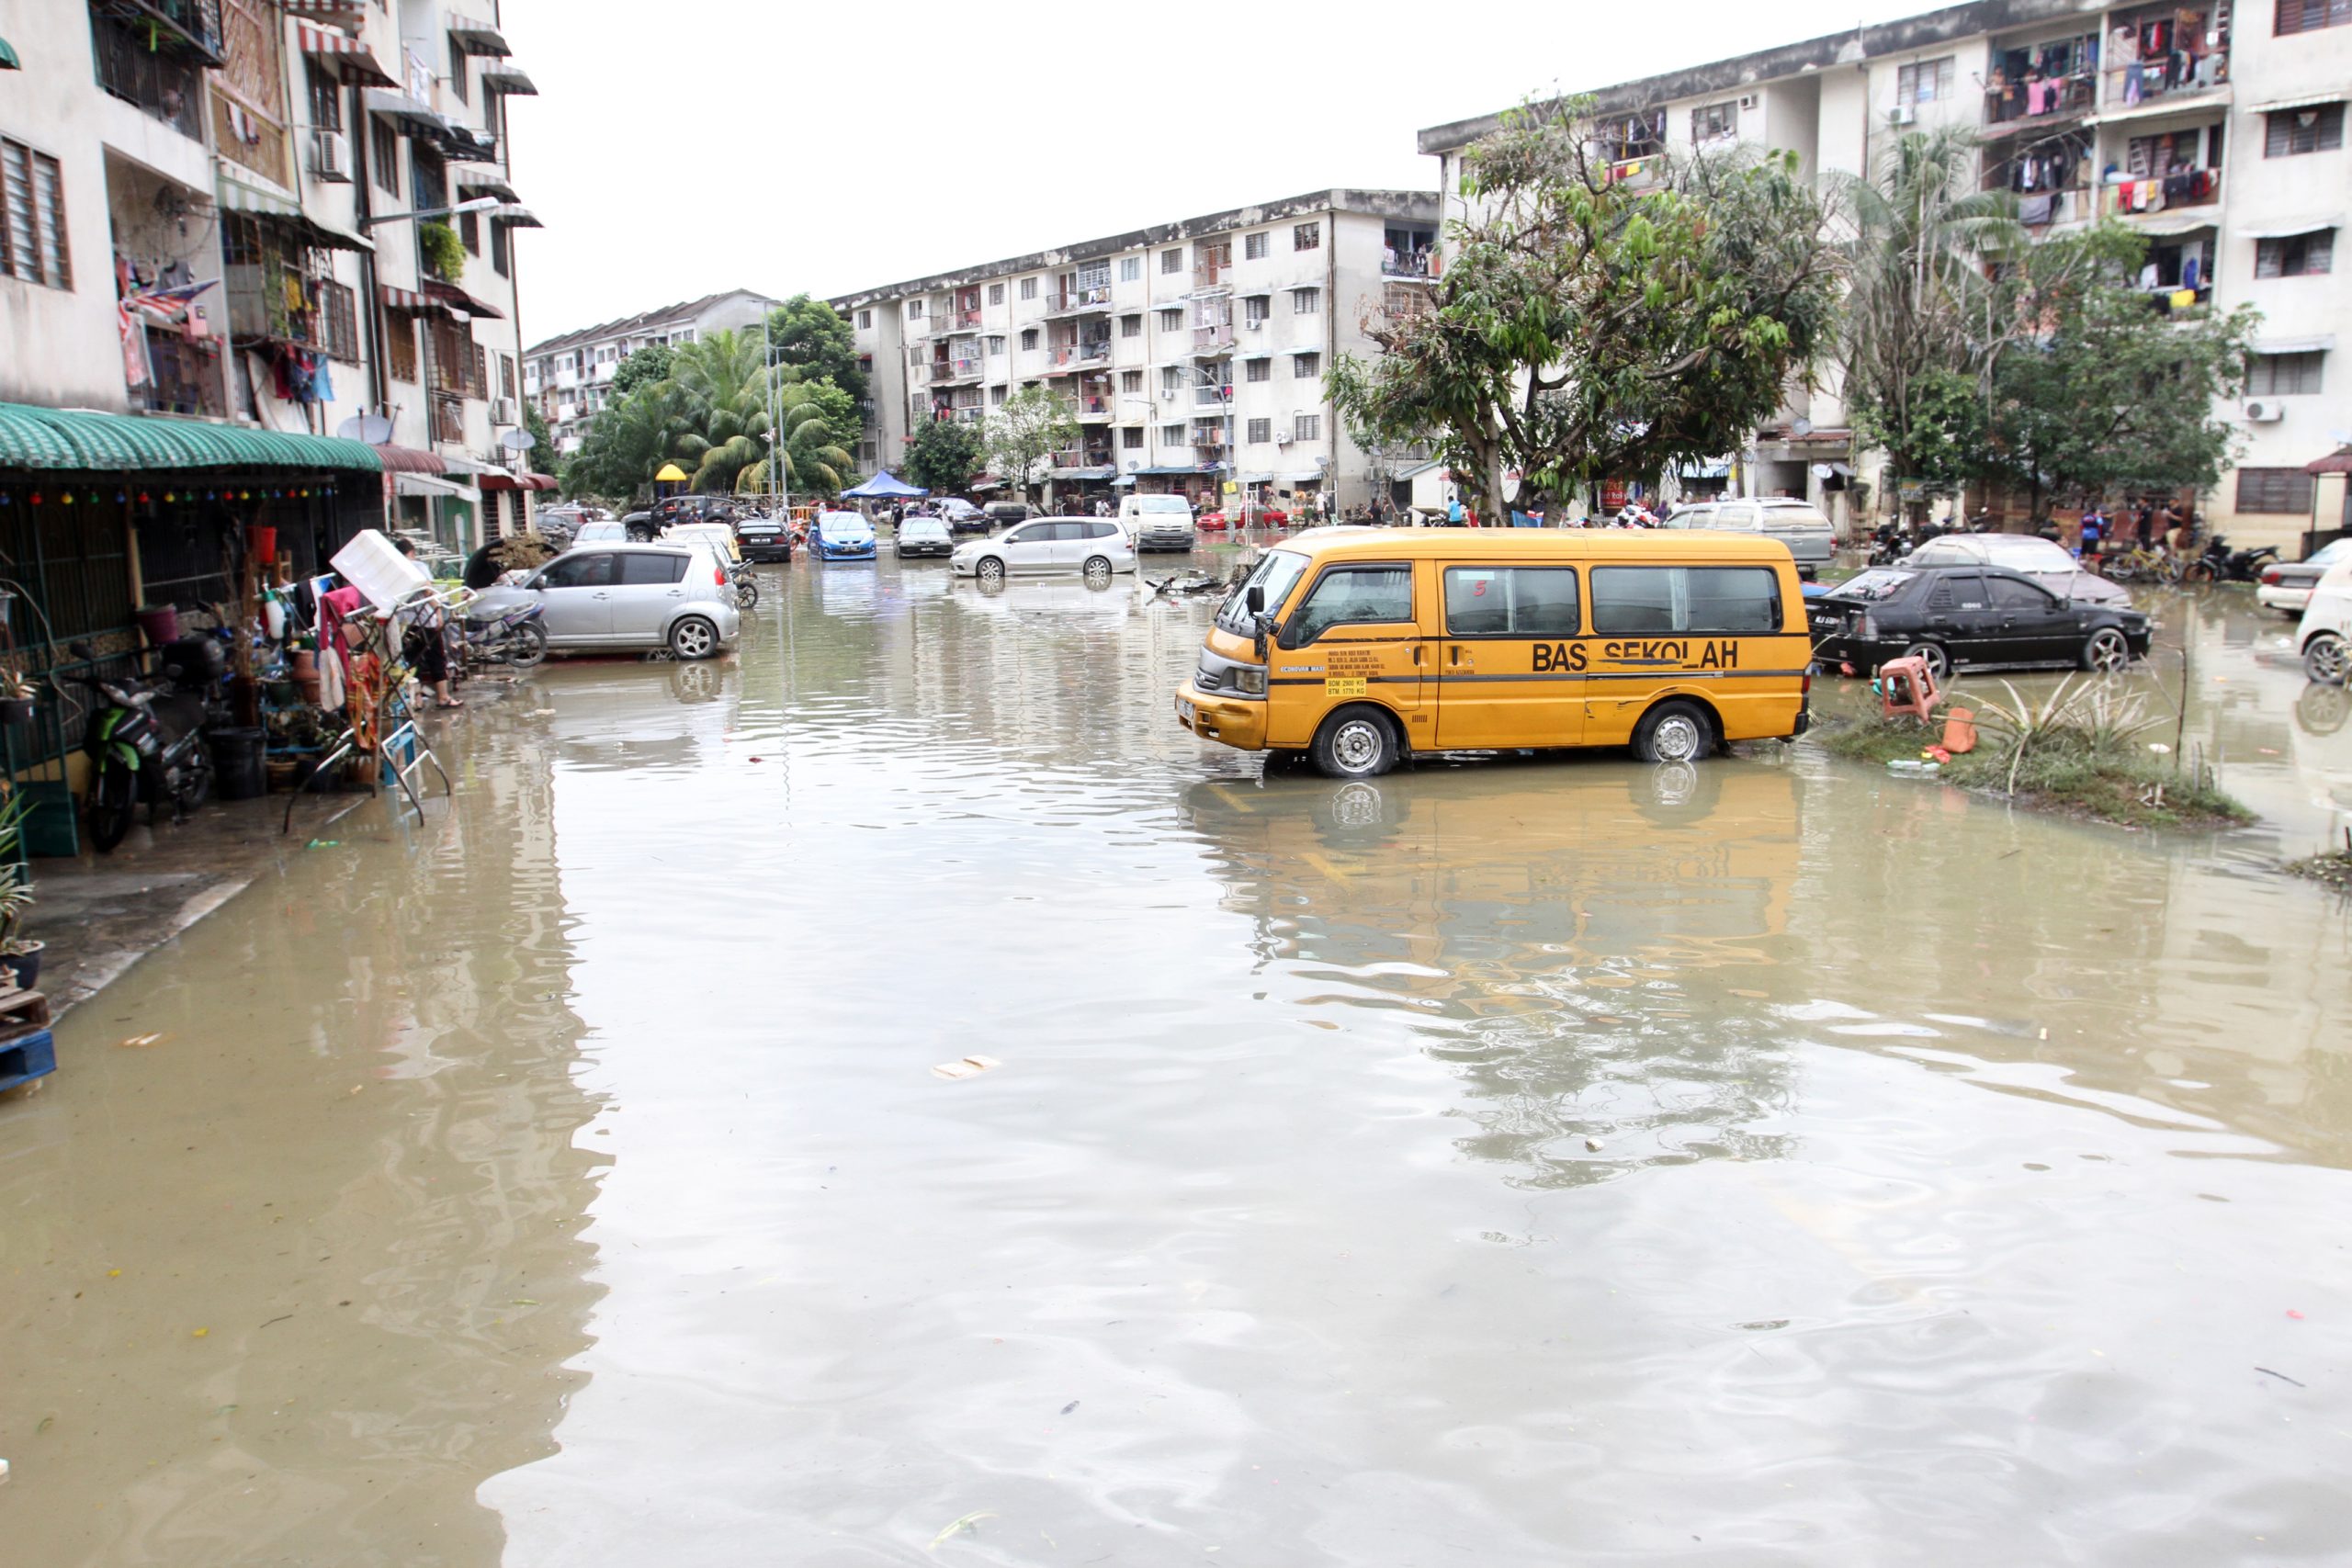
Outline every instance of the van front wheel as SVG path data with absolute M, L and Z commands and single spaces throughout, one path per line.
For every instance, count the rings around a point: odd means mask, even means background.
M 1370 778 L 1392 771 L 1399 759 L 1402 748 L 1390 719 L 1376 708 L 1354 706 L 1340 709 L 1328 717 L 1314 738 L 1310 753 L 1317 768 L 1327 776 L 1346 779 Z
M 1637 760 L 1646 762 L 1697 762 L 1713 751 L 1716 741 L 1714 728 L 1709 715 L 1695 704 L 1684 701 L 1670 701 L 1657 705 L 1645 714 L 1632 736 L 1632 749 Z

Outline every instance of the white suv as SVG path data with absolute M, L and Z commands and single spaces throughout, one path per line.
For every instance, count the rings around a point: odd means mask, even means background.
M 1106 586 L 1114 573 L 1136 571 L 1137 558 L 1122 525 L 1103 518 L 1047 518 L 1031 519 L 991 537 L 957 546 L 950 560 L 956 575 L 976 577 L 984 584 L 1001 584 L 1008 576 L 1078 573 L 1091 586 Z

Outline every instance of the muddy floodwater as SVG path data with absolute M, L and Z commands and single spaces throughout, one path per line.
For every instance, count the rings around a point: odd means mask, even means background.
M 307 806 L 280 868 L 69 1016 L 48 1090 L 0 1105 L 0 1555 L 8 1568 L 293 1564 L 2295 1564 L 2352 1562 L 2352 924 L 2339 897 L 2270 869 L 2340 829 L 2352 755 L 2244 601 L 2174 601 L 2166 636 L 2192 649 L 2191 725 L 2266 820 L 2238 834 L 2165 840 L 2035 816 L 1782 746 L 1662 772 L 1609 756 L 1437 765 L 1345 786 L 1195 742 L 1168 711 L 1209 608 L 1025 581 L 997 596 L 888 561 L 773 569 L 740 657 L 712 665 L 558 664 L 441 728 L 458 790 L 422 828 Z

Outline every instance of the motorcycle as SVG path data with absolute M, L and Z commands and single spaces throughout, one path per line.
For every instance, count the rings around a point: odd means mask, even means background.
M 542 624 L 543 604 L 534 603 L 516 605 L 501 613 L 469 616 L 460 624 L 458 654 L 467 667 L 503 664 L 518 669 L 533 669 L 545 660 L 548 642 Z
M 189 690 L 187 682 L 217 679 L 217 642 L 188 638 L 166 650 L 164 680 L 157 683 L 137 679 L 120 682 L 85 673 L 66 678 L 91 690 L 102 702 L 90 709 L 82 747 L 94 767 L 87 808 L 93 847 L 109 853 L 128 833 L 137 804 L 149 805 L 151 824 L 159 807 L 169 801 L 175 824 L 209 795 L 213 770 L 202 730 L 209 708 L 202 690 Z M 93 662 L 98 656 L 87 642 L 75 642 L 69 647 L 77 659 Z
M 756 608 L 759 599 L 758 581 L 748 562 L 729 562 L 727 568 L 739 609 L 747 612 Z
M 2265 567 L 2276 563 L 2278 549 L 2267 546 L 2247 549 L 2231 550 L 2223 536 L 2212 535 L 2208 540 L 2202 556 L 2185 569 L 2182 579 L 2188 582 L 2256 581 Z
M 1890 524 L 1881 525 L 1874 531 L 1872 544 L 1865 564 L 1875 567 L 1894 565 L 1905 558 L 1916 546 L 1913 538 Z

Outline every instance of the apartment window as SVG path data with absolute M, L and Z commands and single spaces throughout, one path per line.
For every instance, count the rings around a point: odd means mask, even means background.
M 513 399 L 516 394 L 515 377 L 515 360 L 511 356 L 502 354 L 499 356 L 501 395 Z
M 1246 296 L 1243 302 L 1245 325 L 1251 327 L 1261 327 L 1270 314 L 1271 299 L 1269 296 Z
M 989 389 L 991 406 L 1001 406 L 1007 402 L 1009 396 L 1009 385 L 995 385 Z
M 1951 98 L 1954 94 L 1955 59 L 1948 56 L 1937 60 L 1916 62 L 1900 67 L 1898 71 L 1896 102 L 1900 106 L 1923 104 Z
M 71 289 L 72 280 L 60 165 L 56 160 L 13 141 L 0 140 L 0 196 L 5 196 L 5 223 L 0 223 L 0 271 L 17 279 L 61 289 Z
M 1182 330 L 1183 324 L 1182 309 L 1167 309 L 1159 311 L 1159 329 L 1164 332 L 1177 332 Z
M 1121 256 L 1118 264 L 1120 282 L 1128 283 L 1139 281 L 1142 276 L 1142 257 L 1138 255 Z
M 1295 225 L 1293 231 L 1294 250 L 1299 252 L 1311 251 L 1320 247 L 1320 221 Z
M 1320 290 L 1314 288 L 1300 288 L 1293 291 L 1295 315 L 1307 315 L 1316 313 L 1320 309 Z
M 2312 503 L 2313 478 L 2298 468 L 2242 468 L 2237 470 L 2236 511 L 2242 513 L 2275 513 L 2309 515 Z
M 1163 425 L 1160 429 L 1160 442 L 1163 446 L 1181 446 L 1187 444 L 1186 429 L 1182 423 Z
M 1037 329 L 1024 329 L 1021 334 L 1021 348 L 1024 351 L 1034 351 L 1038 345 L 1039 334 Z
M 1319 441 L 1321 433 L 1321 416 L 1317 414 L 1299 414 L 1295 417 L 1294 439 L 1304 442 Z
M 873 311 L 869 309 L 862 309 L 857 313 L 856 323 L 859 330 L 871 330 L 873 323 Z
M 494 271 L 503 277 L 511 276 L 511 230 L 508 224 L 493 220 L 491 226 L 491 260 Z
M 2251 365 L 2246 391 L 2253 396 L 2274 396 L 2316 394 L 2322 391 L 2322 351 L 2256 355 Z
M 1038 279 L 1034 276 L 1020 279 L 1020 299 L 1023 300 L 1032 300 L 1035 299 L 1038 291 Z
M 1160 389 L 1163 398 L 1173 398 L 1181 391 L 1182 385 L 1182 372 L 1180 367 L 1170 366 L 1161 367 L 1160 378 Z
M 1738 106 L 1735 100 L 1693 109 L 1691 115 L 1691 139 L 1694 143 L 1737 138 Z
M 316 284 L 321 301 L 327 351 L 333 359 L 356 364 L 360 357 L 359 334 L 356 319 L 356 294 L 352 288 L 334 281 L 322 279 Z
M 1120 330 L 1122 338 L 1138 338 L 1142 336 L 1143 327 L 1143 319 L 1140 313 L 1123 316 L 1120 320 Z
M 1145 445 L 1145 432 L 1141 426 L 1128 426 L 1120 431 L 1122 450 L 1142 450 Z
M 2274 32 L 2281 36 L 2352 24 L 2352 0 L 2276 0 Z
M 921 319 L 924 313 L 924 301 L 919 299 L 908 300 L 904 311 L 909 320 Z
M 1248 442 L 1255 444 L 1269 443 L 1272 439 L 1272 418 L 1253 418 L 1247 421 L 1246 438 Z
M 481 253 L 481 229 L 479 213 L 468 213 L 458 214 L 458 231 L 461 242 L 469 254 L 479 256 Z
M 413 321 L 407 315 L 387 311 L 382 314 L 388 374 L 392 379 L 413 385 L 419 381 L 418 362 Z
M 379 117 L 371 117 L 369 122 L 369 144 L 372 180 L 379 188 L 396 197 L 399 193 L 399 135 L 390 122 Z
M 1002 306 L 1005 302 L 1005 284 L 999 282 L 989 286 L 987 299 L 988 304 L 991 306 Z
M 450 68 L 447 80 L 449 87 L 458 100 L 462 102 L 469 100 L 468 78 L 469 72 L 469 55 L 454 34 L 447 39 Z
M 1293 355 L 1293 379 L 1318 378 L 1320 372 L 1320 353 L 1300 353 Z
M 2333 229 L 2323 229 L 2301 234 L 2258 240 L 2257 243 L 2256 276 L 2261 278 L 2325 275 L 2332 270 Z
M 1002 335 L 989 335 L 987 340 L 987 354 L 990 356 L 1001 356 L 1005 353 L 1006 340 Z
M 1180 247 L 1163 250 L 1160 256 L 1162 275 L 1172 275 L 1180 273 L 1183 265 L 1183 250 Z
M 469 378 L 469 395 L 477 400 L 487 400 L 489 394 L 487 355 L 485 348 L 481 343 L 470 343 Z
M 1246 382 L 1256 383 L 1270 381 L 1271 359 L 1260 357 L 1244 361 L 1244 378 Z
M 1245 238 L 1245 259 L 1254 260 L 1266 258 L 1270 253 L 1270 231 L 1260 231 L 1248 234 Z
M 2338 102 L 2273 112 L 2266 116 L 2267 126 L 2264 155 L 2267 159 L 2338 150 L 2344 145 L 2345 104 Z
M 342 98 L 339 81 L 313 62 L 307 62 L 305 73 L 310 120 L 313 129 L 339 133 L 343 129 Z

